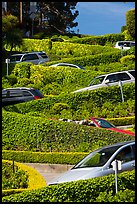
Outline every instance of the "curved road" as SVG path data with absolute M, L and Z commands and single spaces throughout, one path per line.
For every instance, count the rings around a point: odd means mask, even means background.
M 47 184 L 53 179 L 56 177 L 57 177 L 66 171 L 68 171 L 71 167 L 72 169 L 73 165 L 69 165 L 57 164 L 51 164 L 35 163 L 22 163 L 29 166 L 33 168 L 39 172 L 43 177 L 45 180 Z
M 47 184 L 53 179 L 56 177 L 57 177 L 66 171 L 68 171 L 71 167 L 72 169 L 73 165 L 57 164 L 51 164 L 35 163 L 23 163 L 25 164 L 29 166 L 30 166 L 35 169 L 42 175 L 45 180 Z M 132 125 L 129 125 L 125 126 L 117 126 L 118 128 L 125 129 L 132 127 Z

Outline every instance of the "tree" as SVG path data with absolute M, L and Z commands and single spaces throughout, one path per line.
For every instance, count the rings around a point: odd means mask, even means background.
M 79 23 L 75 22 L 74 21 L 79 14 L 78 10 L 74 11 L 76 6 L 77 2 L 38 2 L 38 10 L 40 11 L 41 16 L 43 16 L 44 20 L 44 24 L 42 25 L 46 27 L 44 28 L 48 30 L 51 32 L 57 32 L 63 34 L 64 34 L 68 31 L 71 31 L 72 28 L 77 26 L 78 24 Z
M 37 28 L 44 29 L 48 33 L 54 33 L 52 32 L 58 33 L 62 33 L 71 32 L 73 28 L 77 26 L 79 24 L 76 22 L 74 22 L 79 13 L 76 9 L 76 6 L 77 2 L 48 2 L 38 1 L 37 4 L 35 13 L 36 17 L 35 16 L 34 23 L 35 30 L 36 32 Z M 7 2 L 8 12 L 13 15 L 17 17 L 21 20 L 22 18 L 22 23 L 21 25 L 25 32 L 29 30 L 31 30 L 32 22 L 31 18 L 30 17 L 31 14 L 30 9 L 30 2 L 19 2 L 15 1 L 13 2 Z M 20 11 L 21 11 L 22 17 L 21 19 Z M 20 5 L 22 5 L 22 9 L 21 10 Z
M 19 27 L 18 17 L 17 19 L 17 17 L 10 14 L 11 15 L 3 15 L 2 18 L 2 42 L 3 44 L 2 45 L 4 50 L 4 46 L 5 44 L 10 46 L 10 52 L 12 52 L 13 47 L 20 46 L 22 43 L 22 37 L 23 35 Z
M 135 38 L 135 9 L 133 9 L 128 11 L 127 10 L 126 17 L 126 24 L 127 30 L 130 35 L 134 40 Z

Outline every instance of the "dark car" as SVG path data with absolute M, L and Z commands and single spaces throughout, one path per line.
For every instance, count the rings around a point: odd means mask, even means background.
M 3 89 L 2 92 L 2 106 L 13 105 L 15 104 L 29 101 L 43 98 L 44 96 L 40 91 L 34 88 L 19 87 L 17 88 L 11 88 Z
M 53 42 L 58 42 L 56 41 L 61 42 L 65 41 L 61 38 L 51 38 L 52 43 Z

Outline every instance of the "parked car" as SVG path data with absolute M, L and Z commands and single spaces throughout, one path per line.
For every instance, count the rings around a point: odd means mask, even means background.
M 49 185 L 56 184 L 73 181 L 89 179 L 97 177 L 106 176 L 104 175 L 114 174 L 115 172 L 113 169 L 112 162 L 115 160 L 121 161 L 121 170 L 118 171 L 120 172 L 127 171 L 135 169 L 135 141 L 124 141 L 126 142 L 122 142 L 107 146 L 98 149 L 92 152 L 85 157 L 73 167 L 69 170 L 59 176 L 48 183 Z
M 91 117 L 89 120 L 86 119 L 78 121 L 64 118 L 60 119 L 57 120 L 67 122 L 72 122 L 78 124 L 91 126 L 95 127 L 108 129 L 113 131 L 115 132 L 119 132 L 125 134 L 127 134 L 131 136 L 135 136 L 135 133 L 128 130 L 125 130 L 118 128 L 111 123 L 106 120 L 102 118 Z
M 115 48 L 126 50 L 130 49 L 131 47 L 135 46 L 135 41 L 120 41 L 116 42 L 116 43 L 114 47 Z
M 58 38 L 51 38 L 51 41 L 54 42 L 61 42 L 65 41 L 61 38 L 57 37 Z
M 11 88 L 3 89 L 2 92 L 2 106 L 13 105 L 15 104 L 29 101 L 34 100 L 40 99 L 44 97 L 44 95 L 38 90 L 34 88 L 19 87 L 17 88 Z
M 65 66 L 75 68 L 81 69 L 85 69 L 85 68 L 79 65 L 72 64 L 66 63 L 59 63 L 55 64 L 49 66 L 52 67 Z
M 119 85 L 120 81 L 123 84 L 131 83 L 131 82 L 135 83 L 135 70 L 129 70 L 127 71 L 123 71 L 111 73 L 98 76 L 93 79 L 89 85 L 89 86 L 75 91 L 72 93 L 75 93 L 89 90 L 93 90 L 104 87 L 116 85 Z
M 49 61 L 49 59 L 45 52 L 41 52 L 43 51 L 39 52 L 32 52 L 20 54 L 15 54 L 11 55 L 7 60 L 6 58 L 6 62 L 8 61 L 9 63 L 13 63 L 28 62 L 32 62 L 34 64 L 39 64 L 44 63 L 48 61 Z
M 93 126 L 100 128 L 103 128 L 108 129 L 113 131 L 118 132 L 125 134 L 132 135 L 130 136 L 135 136 L 135 133 L 128 130 L 124 130 L 116 127 L 112 124 L 106 120 L 102 118 L 91 117 L 89 122 L 88 125 Z

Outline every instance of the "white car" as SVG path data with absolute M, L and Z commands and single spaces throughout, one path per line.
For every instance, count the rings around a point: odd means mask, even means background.
M 116 85 L 119 85 L 119 83 L 125 84 L 133 82 L 134 84 L 135 82 L 135 70 L 129 70 L 127 71 L 115 72 L 113 73 L 102 75 L 95 77 L 91 82 L 89 86 L 75 91 L 72 93 L 75 93 L 85 91 L 93 90 L 104 87 Z
M 49 182 L 48 185 L 57 184 L 61 183 L 88 179 L 92 178 L 99 177 L 115 173 L 114 168 L 113 161 L 117 160 L 117 162 L 122 165 L 120 165 L 119 172 L 127 171 L 135 169 L 135 140 L 131 141 L 122 142 L 104 147 L 90 153 L 77 164 L 69 170 L 62 174 L 58 177 Z
M 86 69 L 83 67 L 78 65 L 67 63 L 58 63 L 56 64 L 50 65 L 50 67 L 54 67 L 63 66 L 71 67 L 81 69 Z
M 114 47 L 115 48 L 126 50 L 130 49 L 131 47 L 135 46 L 135 41 L 120 41 L 116 42 L 116 43 Z
M 28 62 L 32 62 L 34 64 L 39 64 L 44 63 L 48 61 L 49 61 L 49 59 L 45 52 L 41 51 L 42 52 L 32 52 L 20 54 L 15 54 L 11 55 L 7 60 L 6 58 L 6 64 L 8 60 L 8 63 L 13 63 Z

